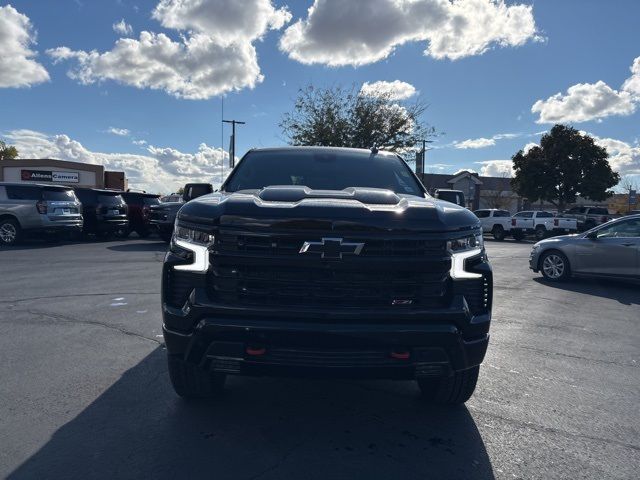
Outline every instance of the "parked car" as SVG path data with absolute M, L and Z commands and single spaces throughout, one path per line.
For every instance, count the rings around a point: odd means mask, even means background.
M 17 243 L 26 235 L 40 235 L 69 236 L 77 234 L 82 230 L 83 220 L 81 213 L 81 206 L 71 187 L 48 185 L 1 182 L 0 187 L 0 245 L 12 245 Z
M 134 230 L 140 237 L 145 238 L 149 236 L 153 231 L 152 225 L 150 223 L 150 207 L 160 204 L 159 195 L 151 194 L 143 192 L 134 192 L 128 191 L 121 194 L 128 208 L 128 218 L 129 224 L 128 228 L 119 232 L 122 237 L 126 237 Z
M 607 222 L 612 219 L 607 207 L 581 206 L 571 208 L 571 209 L 563 213 L 563 217 L 576 219 L 578 230 L 583 231 L 588 230 L 596 226 Z
M 504 240 L 505 236 L 509 234 L 511 227 L 511 214 L 508 210 L 494 209 L 481 209 L 473 212 L 480 220 L 482 227 L 483 233 L 491 233 L 495 240 L 501 241 Z
M 568 279 L 573 275 L 582 275 L 625 278 L 629 279 L 640 280 L 640 215 L 632 215 L 613 220 L 581 234 L 556 237 L 540 241 L 533 246 L 530 257 L 530 268 L 536 272 L 541 272 L 544 277 L 551 281 L 559 281 Z
M 548 211 L 522 211 L 517 213 L 512 217 L 511 226 L 511 233 L 516 240 L 520 240 L 528 235 L 533 235 L 537 240 L 541 240 L 551 235 L 566 234 L 577 232 L 577 221 L 572 218 L 559 217 Z
M 208 194 L 213 192 L 213 188 L 211 184 L 207 183 L 193 183 L 186 184 L 183 190 L 183 194 L 179 202 L 160 202 L 159 204 L 151 206 L 149 215 L 150 225 L 156 229 L 159 235 L 166 243 L 170 242 L 173 232 L 176 215 L 179 210 L 186 202 L 203 195 Z
M 119 191 L 84 188 L 75 188 L 76 195 L 82 204 L 82 209 L 84 220 L 83 230 L 82 231 L 84 235 L 91 234 L 107 238 L 114 234 L 129 229 L 129 223 L 127 217 L 128 208 Z
M 459 190 L 443 189 L 436 189 L 434 193 L 434 197 L 438 199 L 453 203 L 462 207 L 466 207 L 465 197 L 463 192 Z
M 414 173 L 397 154 L 375 150 L 319 147 L 292 147 L 249 150 L 217 193 L 186 202 L 178 212 L 174 237 L 164 262 L 162 292 L 163 329 L 170 378 L 176 393 L 184 397 L 211 396 L 222 390 L 226 375 L 329 375 L 416 380 L 426 400 L 446 404 L 461 404 L 472 396 L 488 343 L 492 296 L 492 272 L 485 254 L 480 222 L 469 210 L 430 197 Z

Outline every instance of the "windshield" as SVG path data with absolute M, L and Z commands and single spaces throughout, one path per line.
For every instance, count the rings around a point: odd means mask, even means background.
M 396 156 L 378 155 L 374 156 L 357 152 L 320 152 L 316 150 L 294 150 L 290 151 L 269 151 L 251 152 L 245 156 L 231 176 L 223 190 L 230 192 L 245 190 L 261 189 L 268 186 L 298 185 L 321 190 L 342 190 L 349 187 L 364 187 L 388 189 L 400 194 L 423 196 L 423 191 L 406 164 Z

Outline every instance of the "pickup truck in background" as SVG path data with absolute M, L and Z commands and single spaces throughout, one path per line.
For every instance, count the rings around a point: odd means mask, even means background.
M 508 210 L 494 209 L 480 209 L 473 212 L 480 221 L 482 227 L 483 233 L 491 233 L 495 240 L 501 241 L 510 233 L 512 220 L 511 214 Z
M 563 213 L 563 217 L 575 219 L 577 222 L 577 227 L 579 231 L 585 231 L 607 222 L 612 219 L 606 207 L 581 206 L 575 207 Z
M 532 235 L 539 241 L 549 236 L 561 234 L 565 234 L 576 233 L 578 229 L 577 221 L 572 218 L 555 217 L 553 213 L 546 211 L 522 211 L 515 214 L 511 219 L 511 233 L 514 239 L 519 241 L 528 235 Z

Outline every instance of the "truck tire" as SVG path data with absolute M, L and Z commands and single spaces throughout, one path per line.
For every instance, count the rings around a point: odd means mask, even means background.
M 479 375 L 479 365 L 469 369 L 455 372 L 451 376 L 443 378 L 439 380 L 418 380 L 418 384 L 421 390 L 422 396 L 428 402 L 447 405 L 455 405 L 464 403 L 473 395 Z
M 524 232 L 520 231 L 516 231 L 512 233 L 514 240 L 518 241 L 522 241 L 524 238 Z
M 7 217 L 0 219 L 0 245 L 11 246 L 17 244 L 21 241 L 22 237 L 22 230 L 18 221 L 10 217 Z
M 534 232 L 535 238 L 536 240 L 540 241 L 546 238 L 547 234 L 547 231 L 545 227 L 541 225 L 540 225 L 535 228 L 535 234 Z
M 543 253 L 539 261 L 539 269 L 545 279 L 555 282 L 564 281 L 571 277 L 570 265 L 568 259 L 563 253 L 557 250 L 550 250 Z
M 505 233 L 504 228 L 500 225 L 494 225 L 493 229 L 492 230 L 492 234 L 495 240 L 499 241 L 503 241 L 505 237 Z
M 218 395 L 223 391 L 226 375 L 218 373 L 211 373 L 194 364 L 185 361 L 179 357 L 170 355 L 168 358 L 168 367 L 170 379 L 175 392 L 180 396 L 186 399 L 197 398 L 206 398 Z

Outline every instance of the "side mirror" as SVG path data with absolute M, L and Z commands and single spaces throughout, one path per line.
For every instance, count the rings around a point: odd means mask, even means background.
M 593 232 L 589 232 L 585 237 L 586 238 L 594 240 L 598 239 L 597 231 L 591 231 Z
M 213 188 L 211 184 L 207 183 L 192 183 L 185 185 L 183 195 L 183 200 L 186 202 L 199 197 L 213 192 Z

